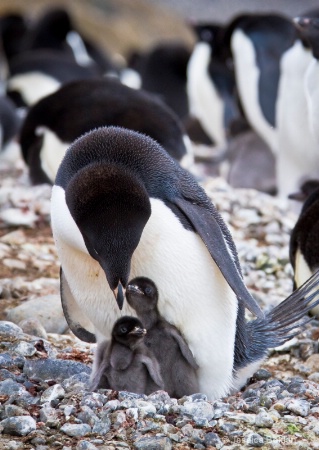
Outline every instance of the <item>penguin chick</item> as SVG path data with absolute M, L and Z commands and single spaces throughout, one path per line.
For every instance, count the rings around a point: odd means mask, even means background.
M 110 343 L 104 341 L 97 347 L 96 368 L 92 375 L 91 382 L 91 387 L 93 390 L 99 388 L 110 388 L 114 390 L 123 390 L 148 395 L 157 390 L 163 389 L 164 385 L 160 372 L 160 368 L 156 359 L 152 353 L 146 346 L 144 342 L 144 338 L 147 332 L 140 321 L 135 317 L 124 316 L 118 319 L 114 325 L 112 332 L 112 338 Z
M 290 261 L 294 270 L 294 283 L 297 288 L 306 281 L 319 267 L 319 181 L 312 180 L 305 183 L 301 188 L 302 193 L 304 196 L 308 194 L 308 198 L 304 202 L 300 215 L 292 231 L 290 239 Z M 319 307 L 311 309 L 313 314 L 319 314 Z M 289 198 L 297 198 L 296 193 Z
M 126 290 L 126 298 L 130 306 L 134 308 L 138 316 L 146 327 L 147 333 L 145 340 L 146 345 L 153 351 L 160 365 L 162 375 L 165 389 L 171 397 L 181 398 L 183 396 L 199 392 L 199 385 L 196 372 L 198 366 L 187 344 L 177 328 L 162 318 L 159 313 L 157 308 L 158 298 L 158 291 L 156 286 L 153 281 L 145 277 L 137 277 L 130 281 Z

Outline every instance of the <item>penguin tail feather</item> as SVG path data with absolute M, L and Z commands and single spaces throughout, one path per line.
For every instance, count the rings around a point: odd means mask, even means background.
M 309 311 L 319 304 L 319 270 L 288 297 L 267 314 L 263 319 L 256 319 L 248 323 L 249 334 L 255 343 L 254 346 L 267 349 L 276 347 L 282 345 L 300 333 L 305 325 L 314 318 L 305 317 Z

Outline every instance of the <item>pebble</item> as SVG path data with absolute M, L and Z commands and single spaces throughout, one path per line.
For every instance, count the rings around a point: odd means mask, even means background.
M 6 434 L 18 436 L 25 436 L 36 429 L 36 421 L 32 417 L 28 416 L 18 416 L 16 417 L 10 417 L 0 422 L 0 424 L 3 428 L 3 432 Z
M 205 401 L 199 401 L 194 403 L 190 402 L 185 402 L 181 409 L 182 414 L 188 415 L 189 416 L 193 419 L 195 418 L 211 420 L 214 416 L 214 412 L 213 408 L 211 404 Z
M 16 337 L 21 334 L 22 334 L 22 330 L 20 327 L 13 323 L 9 321 L 0 321 L 0 336 L 1 338 L 10 337 Z
M 134 448 L 138 450 L 171 450 L 172 448 L 172 444 L 169 438 L 165 437 L 162 437 L 156 436 L 154 437 L 148 437 L 142 438 L 138 440 L 134 443 Z
M 24 302 L 18 306 L 7 311 L 7 319 L 17 324 L 24 320 L 32 318 L 37 318 L 44 328 L 47 333 L 54 333 L 63 334 L 68 329 L 68 325 L 64 316 L 62 308 L 60 295 L 46 295 L 48 296 L 34 298 Z
M 38 318 L 34 317 L 35 318 L 30 318 L 21 320 L 18 324 L 20 326 L 24 333 L 41 338 L 46 339 L 48 338 L 47 333 L 45 329 L 42 324 Z
M 292 399 L 287 405 L 287 409 L 297 415 L 304 417 L 308 416 L 308 415 L 310 411 L 310 404 L 308 401 L 299 399 Z
M 90 433 L 91 431 L 91 427 L 87 424 L 71 424 L 65 423 L 60 429 L 61 431 L 71 437 L 79 437 L 84 436 Z
M 264 409 L 262 409 L 256 416 L 255 421 L 255 425 L 260 428 L 270 428 L 273 426 L 274 422 L 270 414 Z
M 61 399 L 64 398 L 65 392 L 64 388 L 59 384 L 55 384 L 44 391 L 41 396 L 40 402 L 43 403 L 50 402 L 53 400 Z
M 90 373 L 89 367 L 84 364 L 70 360 L 52 359 L 41 359 L 37 360 L 27 360 L 24 366 L 23 371 L 29 378 L 39 378 L 43 380 L 52 380 L 61 381 L 73 375 L 83 372 Z

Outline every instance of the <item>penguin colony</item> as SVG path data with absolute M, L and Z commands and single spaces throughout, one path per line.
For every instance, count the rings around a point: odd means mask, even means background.
M 18 141 L 33 184 L 52 183 L 51 214 L 52 230 L 61 264 L 60 278 L 62 307 L 70 329 L 80 339 L 97 344 L 91 379 L 91 389 L 108 388 L 148 394 L 161 388 L 176 397 L 199 392 L 216 399 L 242 387 L 265 359 L 269 349 L 281 345 L 299 332 L 308 319 L 304 316 L 311 310 L 318 311 L 319 297 L 318 188 L 319 157 L 316 144 L 319 135 L 318 104 L 319 11 L 311 11 L 294 20 L 280 15 L 240 15 L 227 24 L 211 22 L 190 25 L 196 42 L 192 50 L 180 43 L 160 44 L 146 53 L 135 51 L 127 59 L 127 67 L 117 67 L 112 58 L 83 36 L 65 9 L 52 9 L 30 22 L 20 14 L 7 14 L 0 18 L 0 59 L 2 94 L 0 99 L 1 159 L 6 156 L 14 142 Z M 295 292 L 265 316 L 244 284 L 235 244 L 224 221 L 198 182 L 203 176 L 197 165 L 201 157 L 196 153 L 197 143 L 210 143 L 206 161 L 221 170 L 229 165 L 228 148 L 241 135 L 252 131 L 262 139 L 276 158 L 277 194 L 285 197 L 301 187 L 309 194 L 291 238 L 291 262 L 295 272 Z M 246 308 L 257 317 L 249 322 L 245 318 Z M 305 187 L 309 178 L 315 179 L 310 194 Z

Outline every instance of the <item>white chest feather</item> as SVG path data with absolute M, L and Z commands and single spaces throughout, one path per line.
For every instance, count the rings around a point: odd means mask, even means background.
M 133 254 L 130 277 L 144 276 L 151 278 L 159 288 L 159 310 L 162 316 L 177 327 L 182 332 L 200 367 L 199 372 L 200 389 L 211 398 L 217 398 L 226 394 L 231 386 L 237 309 L 237 299 L 216 266 L 198 235 L 184 229 L 177 218 L 160 200 L 151 199 L 152 215 L 144 229 L 139 245 Z M 52 193 L 52 225 L 53 233 L 64 272 L 77 303 L 94 325 L 99 339 L 108 338 L 114 322 L 120 315 L 113 295 L 106 281 L 105 275 L 98 264 L 88 255 L 82 238 L 65 204 L 63 188 L 54 185 Z M 125 303 L 122 314 L 131 314 Z
M 188 64 L 187 73 L 187 91 L 190 110 L 191 114 L 197 117 L 206 133 L 215 141 L 217 145 L 224 145 L 226 141 L 224 122 L 224 104 L 209 74 L 208 70 L 211 54 L 211 50 L 209 44 L 202 42 L 198 42 L 195 47 Z
M 295 271 L 294 276 L 295 282 L 297 287 L 299 287 L 304 283 L 312 276 L 314 272 L 312 271 L 311 270 L 306 261 L 299 248 L 298 248 L 296 253 L 295 260 Z M 314 308 L 311 311 L 313 315 L 319 315 L 319 305 Z
M 41 166 L 43 170 L 52 182 L 53 184 L 55 179 L 57 171 L 62 160 L 70 144 L 61 142 L 57 136 L 52 131 L 45 127 L 38 127 L 35 134 L 43 136 L 43 142 L 42 147 L 40 153 Z
M 258 89 L 260 74 L 256 59 L 256 53 L 252 42 L 245 34 L 242 30 L 236 30 L 233 34 L 231 40 L 231 45 L 235 67 L 236 82 L 245 113 L 251 125 L 254 129 L 275 153 L 277 148 L 277 140 L 276 131 L 269 123 L 264 116 L 259 101 L 259 89 Z
M 51 77 L 40 72 L 30 72 L 25 74 L 15 75 L 8 80 L 8 89 L 18 91 L 27 105 L 30 106 L 34 104 L 44 97 L 51 94 L 60 88 L 61 83 L 52 77 Z
M 305 85 L 305 77 L 309 65 L 312 59 L 310 51 L 305 49 L 300 41 L 296 41 L 293 47 L 286 52 L 282 59 L 281 66 L 281 73 L 279 85 L 276 117 L 278 133 L 278 143 L 277 174 L 279 194 L 284 197 L 298 189 L 302 179 L 309 176 L 317 170 L 319 170 L 319 161 L 318 144 L 310 128 L 309 102 L 307 100 Z
M 316 150 L 317 162 L 319 166 L 319 154 L 318 150 L 319 140 L 319 79 L 319 63 L 317 59 L 312 58 L 307 69 L 305 76 L 305 81 L 304 85 L 305 89 L 307 102 L 309 123 L 310 131 L 317 145 Z

